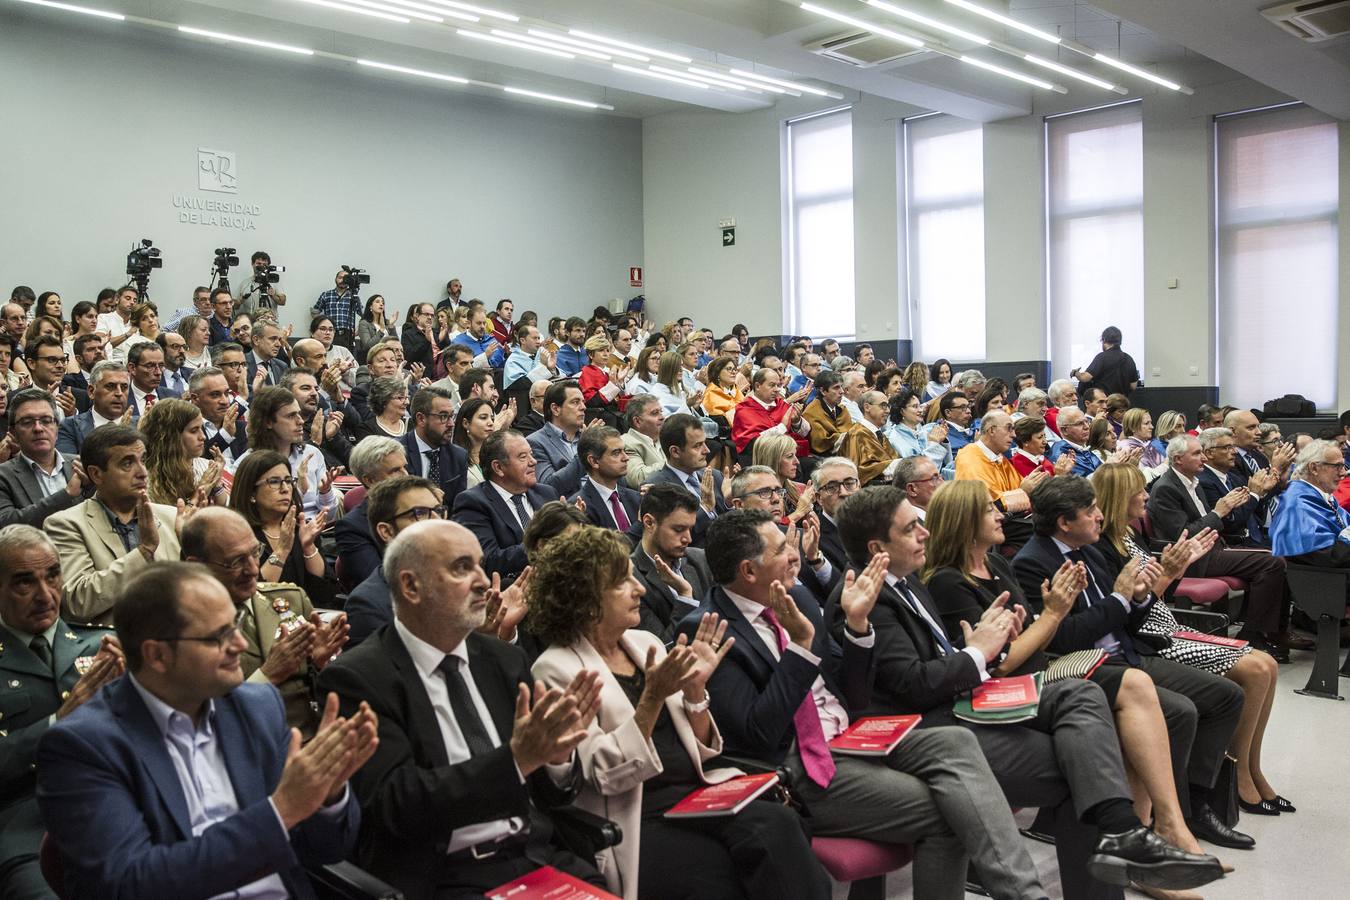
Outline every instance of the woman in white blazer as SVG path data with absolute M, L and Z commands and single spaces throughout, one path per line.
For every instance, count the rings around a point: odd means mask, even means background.
M 624 840 L 595 859 L 611 890 L 630 900 L 741 898 L 829 898 L 831 882 L 812 854 L 800 819 L 791 808 L 766 798 L 753 801 L 737 815 L 679 820 L 663 818 L 663 813 L 694 790 L 743 773 L 731 768 L 704 769 L 722 750 L 721 738 L 708 710 L 706 683 L 732 643 L 715 615 L 705 615 L 691 644 L 683 636 L 668 654 L 657 636 L 637 629 L 643 587 L 632 573 L 626 542 L 614 531 L 587 525 L 554 539 L 534 559 L 529 601 L 529 628 L 551 647 L 534 663 L 533 675 L 551 687 L 568 684 L 581 669 L 602 674 L 601 708 L 578 752 L 585 780 L 577 805 L 620 824 Z

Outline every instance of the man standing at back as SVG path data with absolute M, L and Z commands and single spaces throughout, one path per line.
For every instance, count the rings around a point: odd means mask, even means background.
M 1127 397 L 1138 386 L 1139 373 L 1133 358 L 1121 349 L 1122 333 L 1116 326 L 1109 326 L 1102 331 L 1101 340 L 1102 351 L 1098 353 L 1085 369 L 1073 369 L 1069 375 L 1078 379 L 1080 388 L 1090 383 L 1104 390 L 1108 395 L 1121 394 Z

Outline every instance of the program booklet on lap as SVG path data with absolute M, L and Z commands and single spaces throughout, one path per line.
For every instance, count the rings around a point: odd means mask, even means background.
M 847 755 L 870 756 L 887 756 L 921 720 L 921 714 L 908 714 L 895 716 L 869 717 L 858 720 L 842 733 L 829 742 L 830 749 L 834 752 Z
M 707 786 L 694 791 L 663 814 L 665 818 L 686 818 L 733 815 L 739 812 L 750 802 L 778 783 L 778 774 L 771 772 L 736 777 L 720 783 Z
M 616 896 L 549 866 L 545 866 L 515 880 L 489 890 L 486 894 L 487 900 L 620 900 Z
M 1030 720 L 1037 715 L 1043 672 L 1009 678 L 992 678 L 973 690 L 969 696 L 959 698 L 952 707 L 955 717 L 971 722 L 987 724 L 1007 724 Z
M 1249 642 L 1245 640 L 1187 630 L 1173 632 L 1170 637 L 1237 649 L 1247 648 Z

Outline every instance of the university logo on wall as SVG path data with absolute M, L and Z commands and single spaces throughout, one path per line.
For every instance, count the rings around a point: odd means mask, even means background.
M 226 151 L 198 148 L 198 186 L 200 190 L 216 192 L 238 193 L 238 178 L 236 154 L 232 151 Z

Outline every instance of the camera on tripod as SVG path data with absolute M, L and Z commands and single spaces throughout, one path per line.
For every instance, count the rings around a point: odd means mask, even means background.
M 340 268 L 345 275 L 344 282 L 348 288 L 354 292 L 359 289 L 359 284 L 370 284 L 370 275 L 366 271 L 353 267 L 342 265 Z
M 211 287 L 229 290 L 228 274 L 230 269 L 241 264 L 235 248 L 226 248 L 217 248 L 214 252 Z
M 269 264 L 265 266 L 258 266 L 254 268 L 253 280 L 256 285 L 261 286 L 278 283 L 280 279 L 279 271 L 284 271 L 284 267 L 279 267 L 273 264 Z
M 148 286 L 151 270 L 161 268 L 163 264 L 160 250 L 153 246 L 153 239 L 142 239 L 138 245 L 134 245 L 127 257 L 126 273 L 136 284 L 141 299 L 148 297 Z

